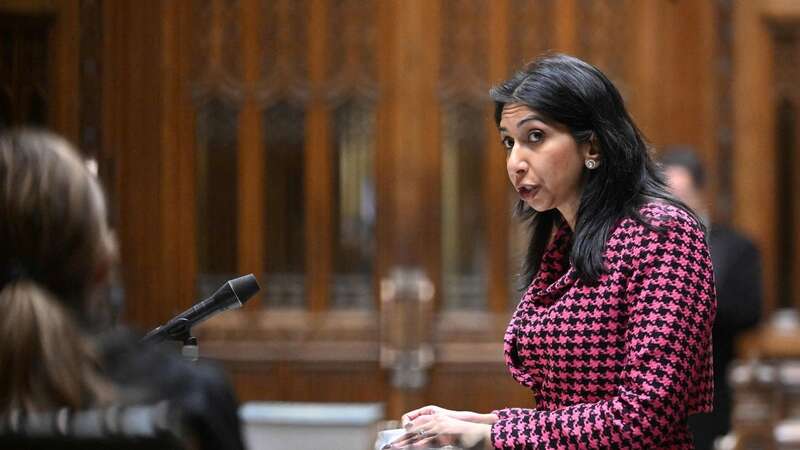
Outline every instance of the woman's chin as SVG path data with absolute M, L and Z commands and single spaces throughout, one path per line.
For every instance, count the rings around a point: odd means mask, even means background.
M 545 204 L 541 202 L 537 202 L 533 201 L 534 202 L 525 202 L 527 206 L 528 206 L 538 213 L 541 213 L 554 209 L 554 207 L 550 205 Z

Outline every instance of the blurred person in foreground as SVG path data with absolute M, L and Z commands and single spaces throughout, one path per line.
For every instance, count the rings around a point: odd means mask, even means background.
M 181 414 L 182 422 L 179 426 L 188 430 L 187 443 L 192 448 L 215 450 L 243 448 L 235 397 L 225 379 L 217 369 L 202 364 L 191 365 L 177 357 L 154 348 L 141 346 L 136 336 L 121 329 L 113 329 L 107 321 L 108 299 L 102 294 L 116 261 L 115 242 L 108 224 L 103 191 L 96 177 L 90 173 L 75 151 L 65 140 L 49 132 L 23 129 L 0 132 L 0 418 L 14 414 L 43 413 L 65 408 L 76 410 L 113 405 L 148 404 L 167 399 Z
M 728 433 L 730 426 L 732 393 L 726 379 L 728 366 L 735 357 L 736 340 L 744 331 L 753 327 L 760 319 L 762 302 L 760 254 L 753 242 L 743 235 L 724 225 L 711 222 L 707 204 L 705 170 L 696 154 L 690 147 L 665 147 L 661 161 L 665 176 L 672 192 L 694 210 L 706 224 L 717 293 L 717 313 L 712 332 L 714 357 L 714 370 L 715 388 L 713 413 L 692 416 L 689 423 L 698 450 L 712 449 L 715 438 Z
M 715 308 L 713 277 L 704 228 L 693 211 L 670 194 L 639 129 L 628 114 L 618 90 L 598 68 L 568 55 L 549 55 L 535 61 L 490 92 L 510 182 L 520 195 L 516 213 L 530 225 L 532 232 L 523 269 L 523 282 L 527 288 L 510 321 L 504 339 L 505 362 L 513 379 L 533 392 L 536 408 L 508 406 L 488 413 L 449 410 L 436 406 L 425 406 L 403 415 L 407 434 L 394 443 L 395 447 L 457 443 L 463 446 L 513 450 L 556 448 L 608 449 L 693 449 L 687 417 L 711 409 L 712 390 L 711 331 Z

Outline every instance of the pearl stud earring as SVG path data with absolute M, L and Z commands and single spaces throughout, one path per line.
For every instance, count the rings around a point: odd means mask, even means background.
M 585 161 L 585 165 L 587 169 L 592 170 L 598 167 L 598 165 L 597 161 L 591 159 Z

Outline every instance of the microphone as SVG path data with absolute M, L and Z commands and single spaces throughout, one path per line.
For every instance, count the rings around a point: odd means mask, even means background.
M 142 339 L 142 343 L 156 343 L 169 339 L 184 341 L 188 337 L 191 327 L 221 312 L 241 307 L 247 300 L 260 290 L 260 286 L 252 273 L 226 282 L 210 297 L 198 303 L 175 317 L 165 324 L 152 330 Z

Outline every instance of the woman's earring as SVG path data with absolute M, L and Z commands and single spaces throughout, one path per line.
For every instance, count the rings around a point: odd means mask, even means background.
M 585 167 L 586 165 L 587 169 L 592 170 L 598 167 L 598 162 L 592 159 L 590 159 L 585 161 Z

